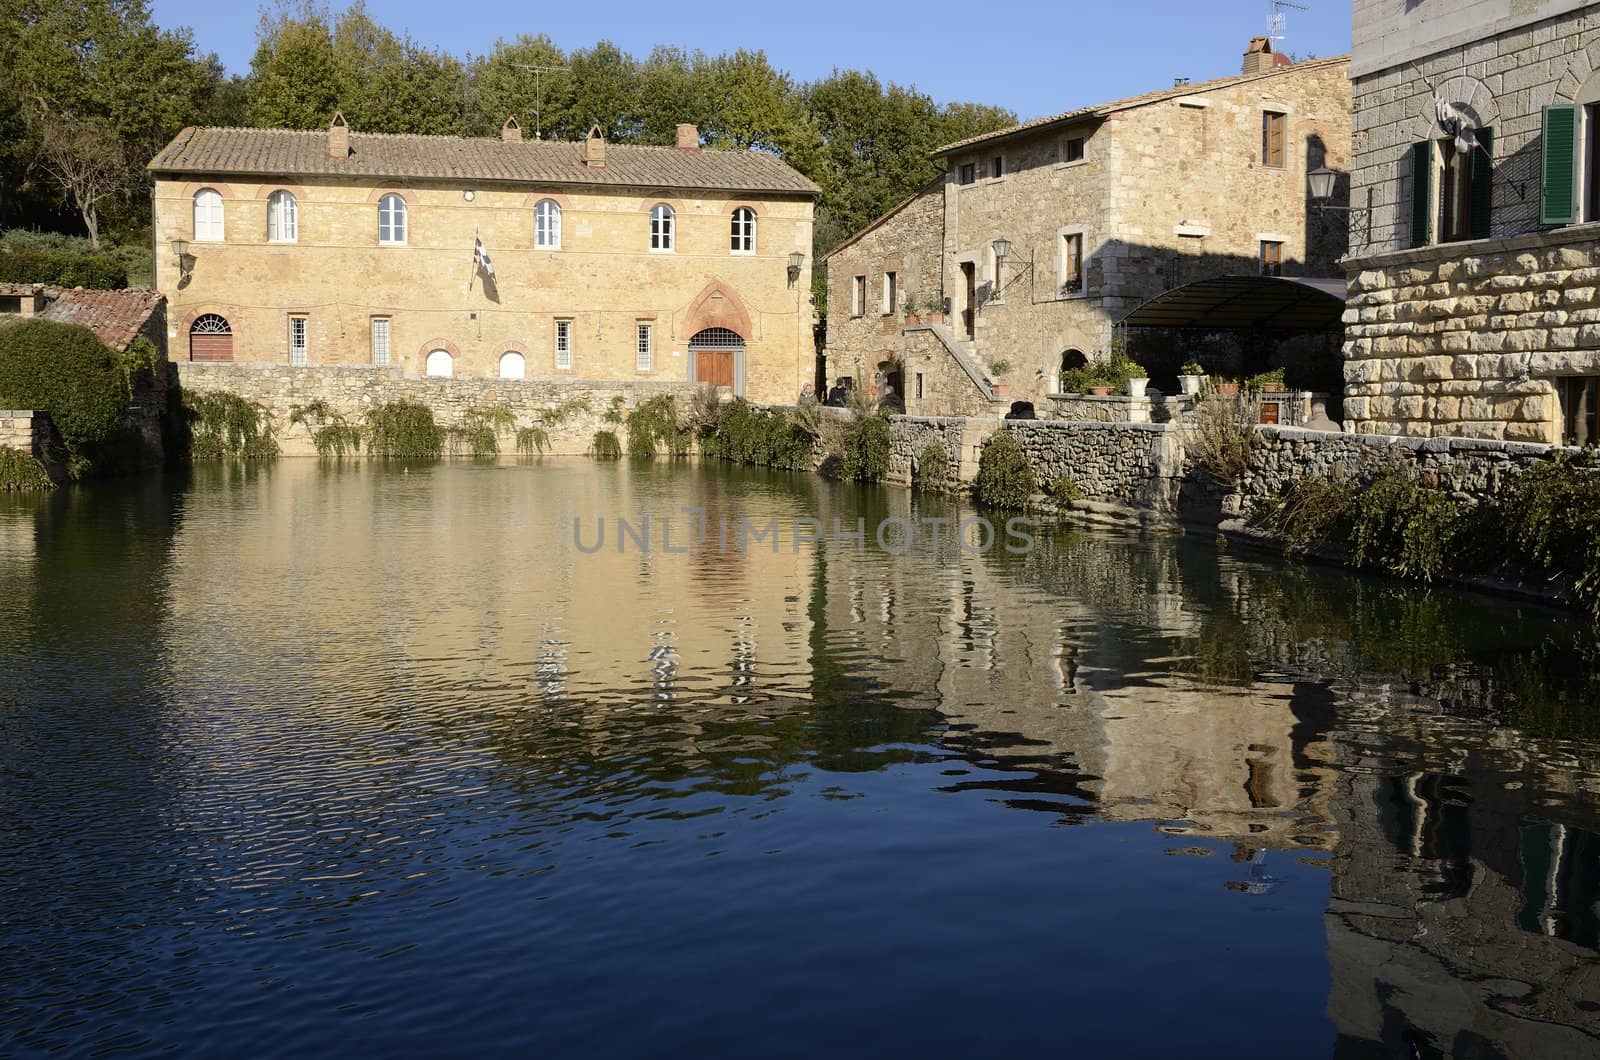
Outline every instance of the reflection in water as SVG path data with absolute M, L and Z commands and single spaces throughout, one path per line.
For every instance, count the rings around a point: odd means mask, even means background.
M 1573 617 L 1237 558 L 1191 541 L 1047 528 L 1028 556 L 761 546 L 743 554 L 698 540 L 684 553 L 575 549 L 573 519 L 756 520 L 959 516 L 952 502 L 728 468 L 549 460 L 533 464 L 202 468 L 185 478 L 0 499 L 0 1033 L 3 1051 L 67 1048 L 314 1051 L 539 1047 L 591 1053 L 860 1050 L 960 1056 L 1028 1042 L 1069 1041 L 1085 1052 L 1235 1054 L 1246 1037 L 1262 1055 L 1589 1056 L 1600 1041 L 1600 780 L 1595 647 Z

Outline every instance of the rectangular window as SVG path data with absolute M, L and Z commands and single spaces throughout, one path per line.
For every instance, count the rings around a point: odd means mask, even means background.
M 572 320 L 556 320 L 555 325 L 555 367 L 559 370 L 569 370 L 573 367 L 572 352 Z
M 1060 286 L 1062 295 L 1080 294 L 1083 289 L 1083 235 L 1079 233 L 1069 233 L 1062 237 L 1060 272 Z
M 1283 243 L 1279 241 L 1265 241 L 1260 242 L 1260 270 L 1262 275 L 1266 276 L 1277 277 L 1282 275 L 1283 253 Z
M 308 362 L 308 322 L 305 316 L 290 316 L 289 321 L 289 360 L 291 365 L 298 366 L 305 366 Z
M 960 185 L 970 185 L 976 182 L 976 163 L 965 163 L 960 165 L 958 172 L 958 177 Z
M 1585 106 L 1583 113 L 1585 136 L 1584 163 L 1582 167 L 1584 175 L 1585 201 L 1584 220 L 1589 222 L 1600 221 L 1600 103 Z
M 1004 161 L 1002 156 L 995 156 L 991 159 L 990 166 L 990 175 L 992 179 L 1000 179 L 1004 174 Z
M 915 375 L 915 398 L 920 401 L 924 398 L 924 374 L 918 371 Z
M 22 310 L 22 302 L 21 297 L 0 297 L 0 314 L 20 314 Z
M 390 362 L 390 317 L 372 317 L 371 322 L 371 345 L 372 363 L 376 366 L 388 366 Z
M 1081 137 L 1067 139 L 1065 149 L 1065 161 L 1069 163 L 1083 160 L 1085 156 L 1085 138 Z
M 1562 444 L 1582 447 L 1600 442 L 1600 422 L 1596 422 L 1600 409 L 1600 376 L 1563 377 L 1558 382 L 1562 419 Z
M 648 372 L 652 370 L 653 356 L 653 326 L 648 323 L 638 323 L 636 330 L 636 370 L 640 372 Z
M 897 304 L 897 274 L 893 272 L 885 272 L 883 276 L 882 303 L 881 311 L 883 315 L 891 315 L 896 312 Z
M 866 278 L 863 274 L 853 277 L 851 312 L 852 317 L 861 317 L 864 313 L 866 286 Z
M 1262 122 L 1262 165 L 1270 167 L 1281 168 L 1285 167 L 1285 149 L 1286 115 L 1280 112 L 1264 111 Z

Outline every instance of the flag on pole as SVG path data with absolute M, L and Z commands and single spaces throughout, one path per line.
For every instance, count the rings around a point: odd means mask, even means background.
M 474 262 L 475 273 L 479 273 L 492 280 L 495 274 L 492 262 L 480 237 L 475 234 Z

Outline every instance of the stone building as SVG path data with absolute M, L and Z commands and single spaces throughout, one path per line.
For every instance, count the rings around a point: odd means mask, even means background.
M 1349 306 L 1346 347 L 1346 416 L 1357 431 L 1418 436 L 1446 435 L 1576 444 L 1599 441 L 1600 374 L 1600 134 L 1600 4 L 1563 0 L 1355 0 L 1352 76 L 1355 109 Z
M 1308 210 L 1307 173 L 1319 167 L 1346 168 L 1349 137 L 1349 90 L 1344 57 L 1290 64 L 1264 40 L 1253 41 L 1241 74 L 1077 109 L 943 147 L 934 156 L 948 167 L 940 179 L 828 254 L 828 350 L 829 374 L 902 375 L 908 413 L 971 414 L 1015 398 L 1038 401 L 1059 390 L 1061 370 L 1108 355 L 1115 327 L 1133 311 L 1170 290 L 1219 277 L 1255 277 L 1297 299 L 1306 288 L 1280 278 L 1340 277 L 1339 258 L 1345 250 L 1342 218 Z
M 357 134 L 338 116 L 327 131 L 186 128 L 148 165 L 154 177 L 156 287 L 169 296 L 172 359 L 250 364 L 401 367 L 407 376 L 712 383 L 761 401 L 791 401 L 813 372 L 810 304 L 805 284 L 817 187 L 769 153 L 702 150 L 696 128 L 681 125 L 675 147 L 607 146 L 597 129 L 582 143 L 525 141 L 513 120 L 498 139 Z

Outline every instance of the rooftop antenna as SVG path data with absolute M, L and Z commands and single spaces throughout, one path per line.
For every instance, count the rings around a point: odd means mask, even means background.
M 530 71 L 534 73 L 536 99 L 534 108 L 535 140 L 542 140 L 542 123 L 541 119 L 542 103 L 542 75 L 568 72 L 569 68 L 565 66 L 557 66 L 530 64 L 510 63 L 513 68 Z
M 1269 39 L 1276 41 L 1284 40 L 1287 20 L 1287 10 L 1310 11 L 1309 5 L 1292 0 L 1270 0 L 1269 5 L 1270 10 L 1268 32 Z

